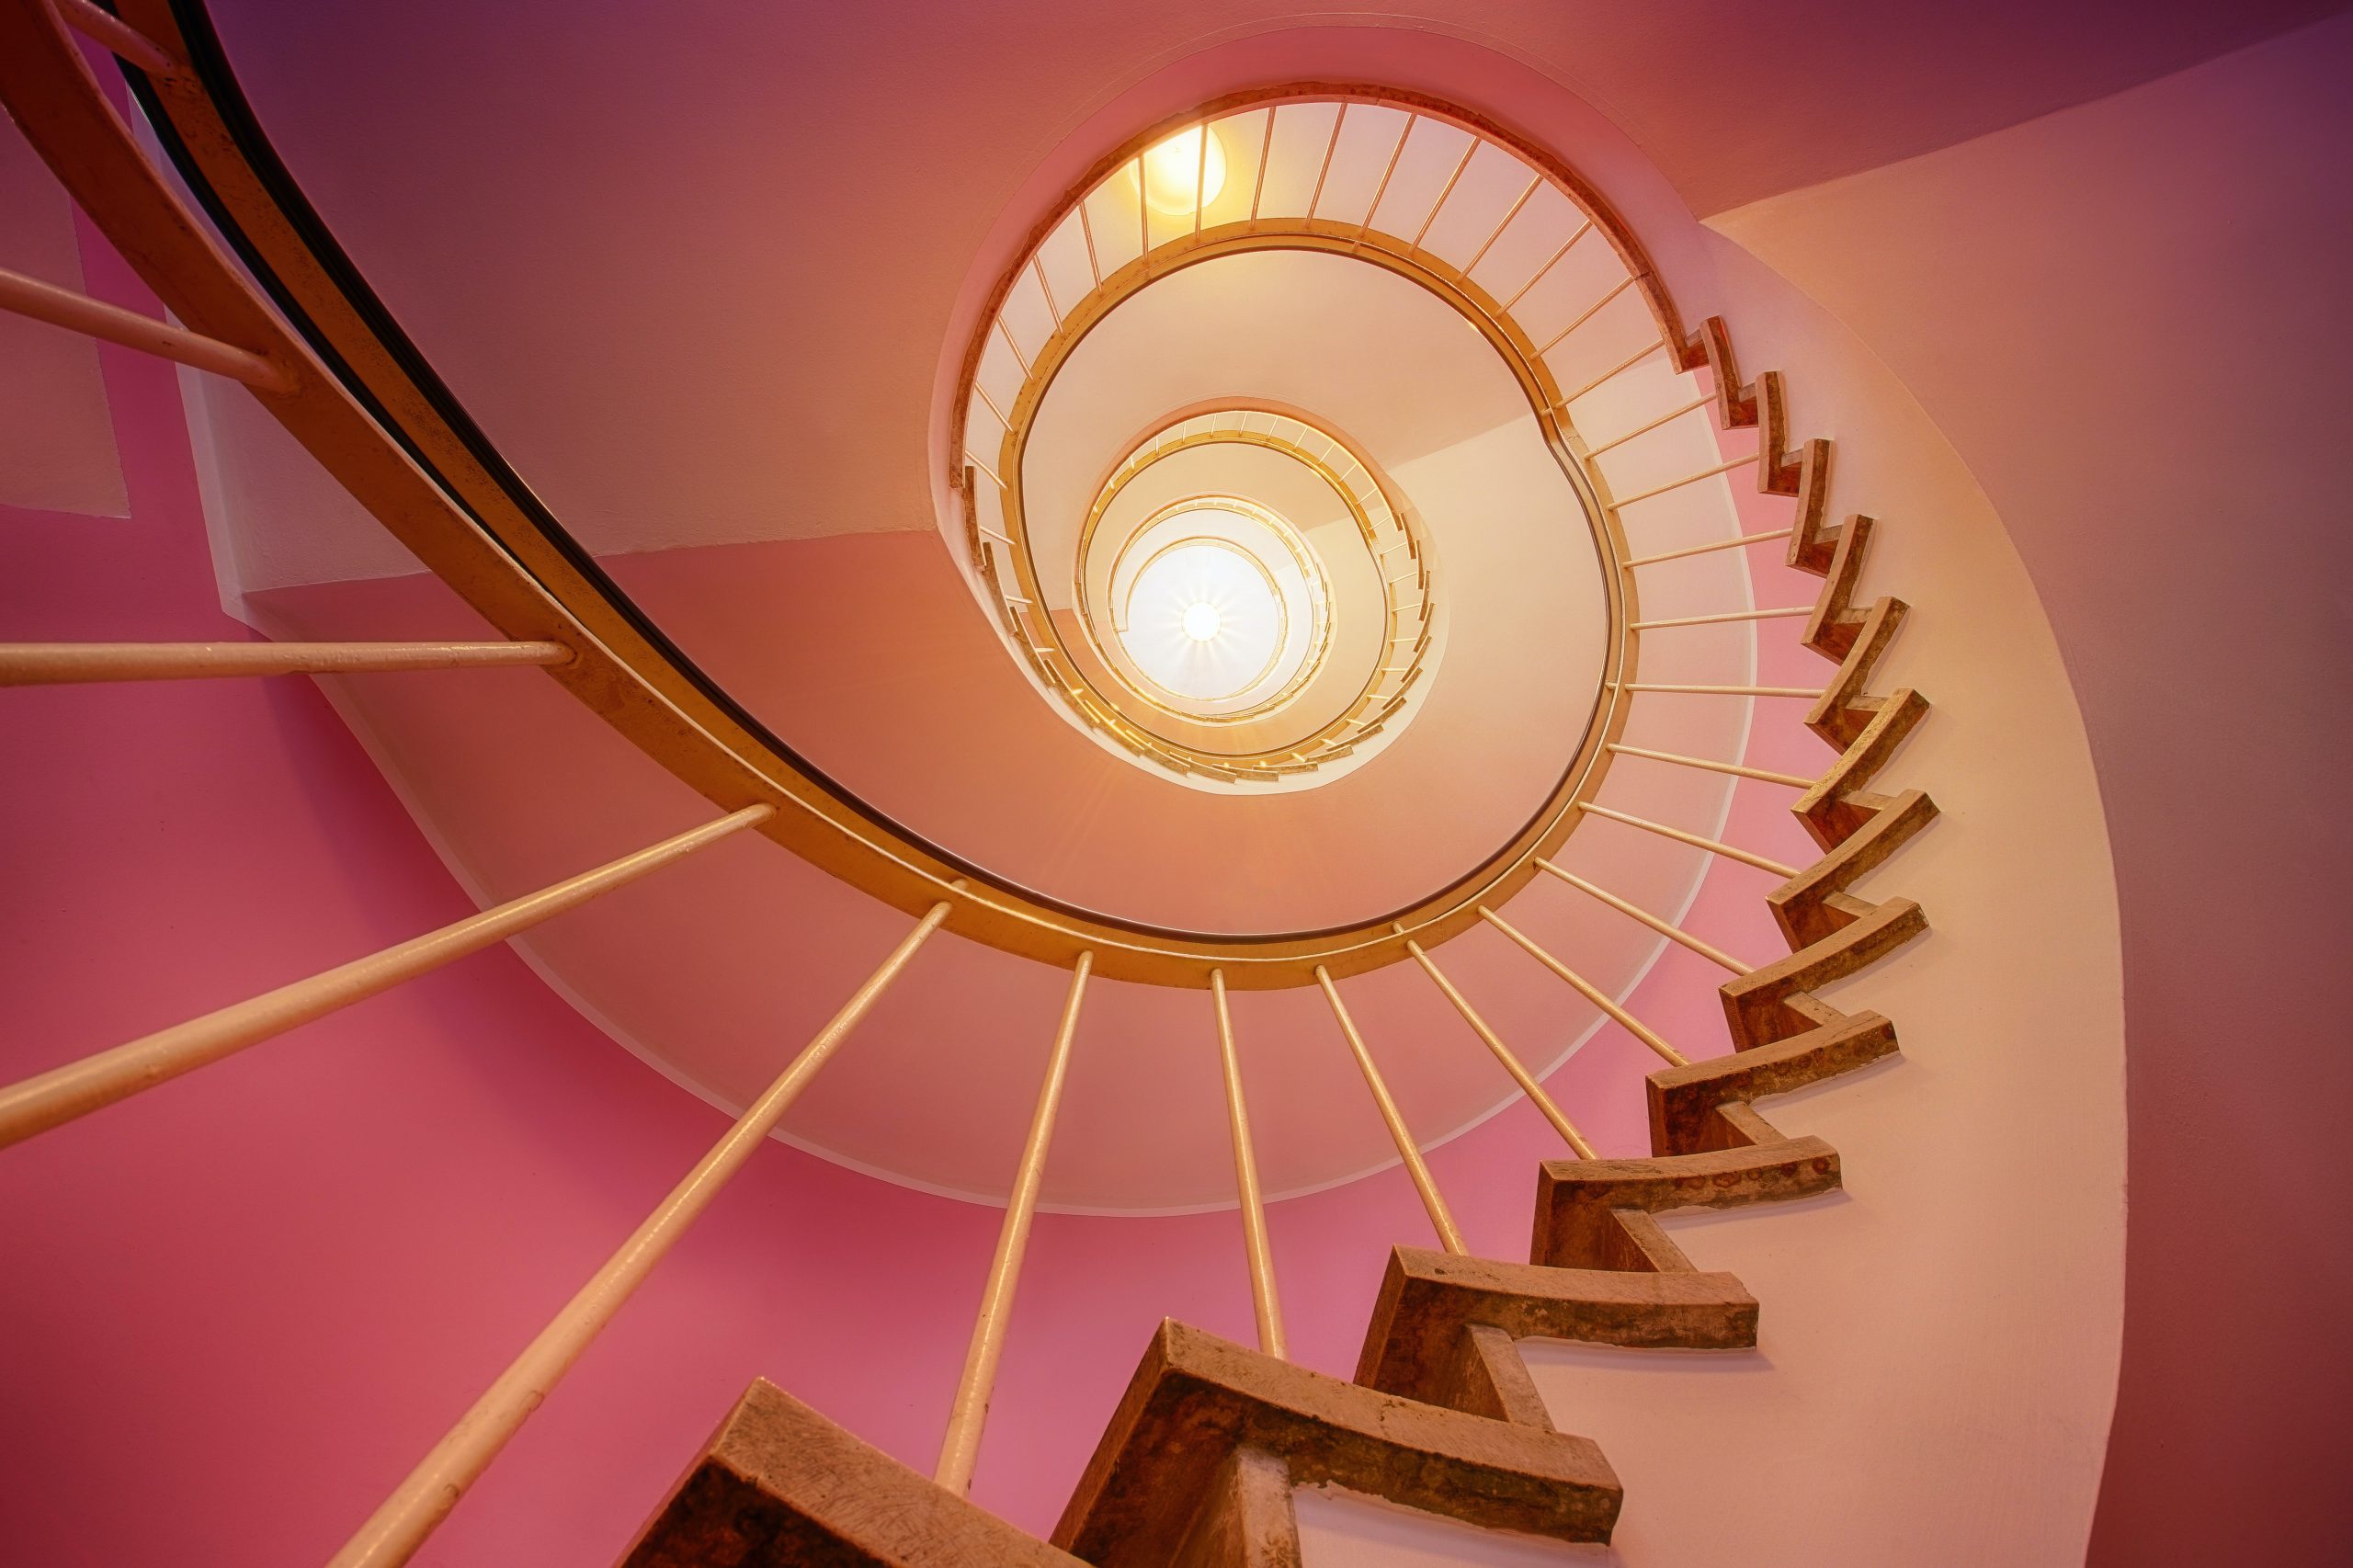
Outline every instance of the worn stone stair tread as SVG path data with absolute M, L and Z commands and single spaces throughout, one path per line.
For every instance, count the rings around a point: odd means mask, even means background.
M 765 1380 L 756 1380 L 645 1527 L 622 1561 L 622 1568 L 963 1568 L 983 1563 L 1009 1568 L 1082 1568 L 1077 1560 L 1013 1527 L 864 1442 Z
M 1643 1250 L 1629 1244 L 1620 1210 L 1651 1214 L 1697 1207 L 1720 1208 L 1792 1199 L 1835 1189 L 1841 1180 L 1837 1151 L 1819 1137 L 1802 1137 L 1761 1145 L 1649 1159 L 1547 1162 L 1541 1166 L 1531 1249 L 1531 1260 L 1558 1267 L 1648 1267 Z
M 1717 1108 L 1787 1093 L 1851 1072 L 1894 1054 L 1897 1045 L 1893 1026 L 1879 1013 L 1838 1015 L 1836 1021 L 1773 1043 L 1656 1071 L 1647 1079 L 1653 1148 L 1662 1157 L 1727 1148 Z
M 1574 1541 L 1607 1541 L 1621 1503 L 1620 1484 L 1597 1445 L 1588 1439 L 1418 1403 L 1302 1368 L 1172 1321 L 1158 1330 L 1053 1535 L 1054 1543 L 1103 1568 L 1140 1568 L 1169 1562 L 1184 1544 L 1204 1503 L 1215 1496 L 1228 1456 L 1245 1449 L 1279 1460 L 1293 1485 L 1330 1483 L 1470 1523 Z
M 1720 1272 L 1669 1273 L 1549 1267 L 1464 1256 L 1424 1249 L 1393 1248 L 1365 1340 L 1357 1377 L 1361 1384 L 1407 1397 L 1455 1405 L 1466 1332 L 1474 1325 L 1498 1329 L 1514 1339 L 1541 1337 L 1637 1347 L 1741 1348 L 1755 1345 L 1758 1304 L 1734 1275 Z

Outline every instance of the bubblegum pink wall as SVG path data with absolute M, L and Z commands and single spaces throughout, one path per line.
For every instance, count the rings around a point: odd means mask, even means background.
M 502 948 L 40 1138 L 0 1157 L 0 1332 L 11 1456 L 0 1489 L 12 1555 L 49 1563 L 310 1562 L 327 1554 L 705 1147 L 722 1119 L 604 1039 Z M 316 689 L 286 680 L 16 690 L 6 694 L 14 765 L 0 775 L 12 914 L 0 967 L 15 1025 L 0 1041 L 0 1076 L 14 1079 L 448 922 L 472 908 Z M 767 1375 L 919 1469 L 930 1462 L 999 1213 L 912 1192 L 770 1144 L 676 1252 L 442 1530 L 432 1562 L 569 1563 L 612 1556 L 747 1380 Z M 1151 1220 L 1041 1218 L 975 1495 L 1030 1528 L 1048 1528 L 1155 1321 L 1169 1313 L 1246 1340 L 1250 1315 L 1233 1213 Z M 103 365 L 131 499 L 127 521 L 12 509 L 0 531 L 7 638 L 241 639 L 218 605 L 176 386 L 168 368 L 109 348 Z M 1328 1372 L 1349 1373 L 1388 1243 L 1427 1240 L 1409 1187 L 1397 1171 L 1278 1207 L 1272 1222 L 1297 1355 Z M 1560 1150 L 1534 1111 L 1519 1104 L 1433 1156 L 1474 1244 L 1504 1257 L 1524 1246 L 1536 1161 Z M 1554 1076 L 1608 1150 L 1641 1153 L 1640 1047 L 1609 1030 Z M 1682 999 L 1635 998 L 1663 1029 L 1692 1042 L 1722 1040 L 1707 991 L 1678 986 Z M 89 244 L 91 288 L 102 297 L 153 311 L 119 261 Z
M 500 952 L 38 1142 L 0 1162 L 14 1343 L 40 1348 L 8 1369 L 15 1418 L 49 1438 L 0 1481 L 0 1506 L 33 1559 L 57 1562 L 315 1560 L 335 1544 L 719 1129 L 717 1117 L 630 1061 Z M 314 692 L 291 684 L 8 694 L 26 766 L 0 784 L 12 822 L 51 824 L 15 880 L 42 919 L 5 950 L 23 1026 L 0 1069 L 12 1077 L 451 918 L 468 906 Z M 457 1516 L 434 1551 L 446 1562 L 571 1562 L 611 1553 L 746 1377 L 767 1374 L 918 1467 L 928 1465 L 995 1218 L 991 1210 L 913 1195 L 772 1147 L 661 1272 Z M 1032 1528 L 1048 1524 L 1153 1321 L 1165 1312 L 1246 1338 L 1248 1315 L 1231 1213 L 1180 1220 L 1042 1220 L 978 1495 Z M 113 354 L 106 362 L 132 490 L 130 523 L 25 513 L 9 519 L 9 636 L 238 636 L 217 613 L 169 378 Z M 1395 1172 L 1276 1209 L 1278 1259 L 1302 1359 L 1347 1371 L 1386 1241 L 1424 1237 L 1408 1189 Z M 1508 1257 L 1524 1243 L 1533 1162 L 1557 1150 L 1535 1115 L 1518 1105 L 1433 1158 L 1479 1251 Z M 1639 1049 L 1608 1030 L 1554 1078 L 1609 1153 L 1639 1152 Z M 1695 1050 L 1722 1039 L 1697 960 L 1675 952 L 1631 1001 L 1636 1012 Z M 1751 958 L 1774 950 L 1753 886 L 1736 869 L 1702 891 L 1699 928 Z M 1769 790 L 1742 786 L 1729 835 L 1797 858 L 1799 839 Z M 147 1507 L 118 1506 L 110 1458 L 125 1406 L 139 1411 Z M 1821 756 L 1777 711 L 1764 726 L 1754 761 L 1810 772 Z M 1821 665 L 1768 641 L 1765 678 L 1819 679 Z M 108 260 L 91 267 L 99 290 L 144 306 Z

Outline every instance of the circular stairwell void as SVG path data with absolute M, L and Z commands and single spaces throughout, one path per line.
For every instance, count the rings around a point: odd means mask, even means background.
M 1281 516 L 1242 498 L 1212 494 L 1190 497 L 1154 515 L 1123 545 L 1111 568 L 1113 639 L 1097 647 L 1116 650 L 1143 685 L 1142 696 L 1199 721 L 1250 718 L 1284 700 L 1315 673 L 1327 602 L 1320 564 Z

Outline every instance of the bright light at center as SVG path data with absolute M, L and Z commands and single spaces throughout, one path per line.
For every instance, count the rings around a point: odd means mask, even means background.
M 1259 558 L 1242 543 L 1206 534 L 1178 539 L 1155 552 L 1126 581 L 1120 642 L 1142 676 L 1180 702 L 1215 704 L 1234 697 L 1272 672 L 1277 655 L 1286 644 L 1288 613 L 1278 585 Z M 1285 546 L 1259 523 L 1247 515 L 1206 506 L 1180 514 L 1195 527 L 1230 528 L 1270 552 L 1281 552 Z M 1294 639 L 1302 656 L 1306 639 Z
M 1142 156 L 1144 201 L 1154 210 L 1169 216 L 1188 216 L 1214 201 L 1223 187 L 1227 173 L 1226 161 L 1219 137 L 1203 126 L 1182 131 L 1146 151 Z

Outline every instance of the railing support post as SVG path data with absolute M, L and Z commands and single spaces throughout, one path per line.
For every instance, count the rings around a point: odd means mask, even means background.
M 479 950 L 773 815 L 774 806 L 754 805 L 629 856 L 372 955 L 0 1089 L 0 1149 L 9 1146 Z
M 1602 991 L 1488 908 L 1481 906 L 1479 915 L 1558 976 L 1673 1066 L 1688 1066 L 1688 1060 L 1661 1037 L 1639 1022 Z
M 332 1561 L 329 1568 L 396 1568 L 409 1560 L 657 1263 L 768 1135 L 801 1091 L 949 913 L 949 903 L 937 903 L 793 1061 L 438 1444 Z
M 1260 1350 L 1279 1358 L 1287 1355 L 1271 1252 L 1259 1181 L 1250 1134 L 1222 970 L 1210 971 L 1229 1119 Z
M 1580 1158 L 1590 1159 L 1597 1157 L 1594 1148 L 1518 1059 L 1445 975 L 1416 941 L 1407 939 L 1406 949 L 1529 1098 Z
M 937 1483 L 960 1494 L 969 1490 L 1038 1197 L 1086 988 L 1095 956 L 1087 950 L 1077 960 L 994 1256 L 935 1472 Z
M 564 644 L 549 641 L 503 642 L 135 643 L 48 643 L 0 644 L 0 687 L 318 674 L 353 674 L 563 664 L 574 655 Z
M 1458 1255 L 1467 1254 L 1468 1248 L 1414 1139 L 1324 966 L 1317 965 L 1313 974 L 1324 992 L 1445 1251 Z

